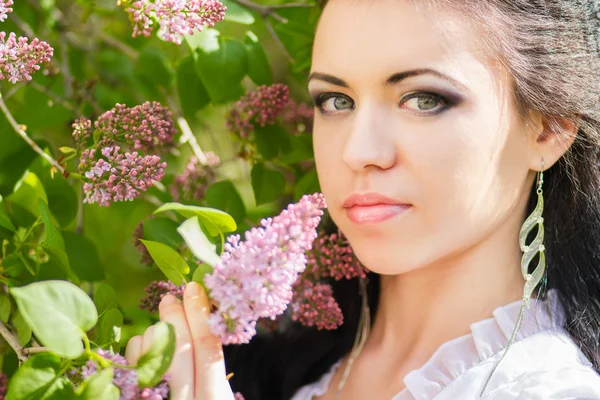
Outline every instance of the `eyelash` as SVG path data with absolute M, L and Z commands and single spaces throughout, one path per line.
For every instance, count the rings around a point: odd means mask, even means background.
M 434 93 L 432 92 L 420 91 L 418 92 L 413 92 L 406 95 L 399 101 L 399 106 L 414 98 L 426 97 L 427 98 L 432 98 L 439 102 L 443 106 L 431 111 L 422 111 L 410 110 L 422 115 L 429 116 L 439 114 L 454 105 L 447 98 L 439 94 Z M 315 95 L 312 102 L 322 115 L 330 116 L 336 112 L 326 111 L 323 107 L 324 103 L 332 98 L 341 97 L 346 98 L 353 102 L 353 100 L 348 96 L 342 93 L 336 92 L 326 92 Z M 338 111 L 342 112 L 345 110 L 340 110 Z

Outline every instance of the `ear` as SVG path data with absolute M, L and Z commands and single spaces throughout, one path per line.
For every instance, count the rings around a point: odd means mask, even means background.
M 542 160 L 544 164 L 544 169 L 548 169 L 558 161 L 570 148 L 577 136 L 579 125 L 573 121 L 564 117 L 556 116 L 544 116 L 539 112 L 535 112 L 532 116 L 533 123 L 530 138 L 531 151 L 530 164 L 530 169 L 536 171 L 540 171 Z

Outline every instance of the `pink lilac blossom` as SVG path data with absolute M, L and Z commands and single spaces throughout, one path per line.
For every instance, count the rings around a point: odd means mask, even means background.
M 7 14 L 13 11 L 13 9 L 9 7 L 14 4 L 12 0 L 0 0 L 0 22 L 4 22 L 7 18 Z
M 311 272 L 316 279 L 331 277 L 336 280 L 358 278 L 365 278 L 368 271 L 360 262 L 356 257 L 346 237 L 338 230 L 338 233 L 328 234 L 321 233 L 315 241 L 313 245 L 313 250 L 307 254 L 307 272 Z
M 40 64 L 50 61 L 53 54 L 53 48 L 47 43 L 35 38 L 28 44 L 28 37 L 18 37 L 12 32 L 8 35 L 4 32 L 0 32 L 0 80 L 6 79 L 10 82 L 14 84 L 18 82 L 28 81 L 32 79 L 32 74 L 36 71 L 40 69 Z
M 256 332 L 256 321 L 260 318 L 274 318 L 285 310 L 292 298 L 293 292 L 292 287 L 300 274 L 305 270 L 306 258 L 304 252 L 310 250 L 313 242 L 317 236 L 316 230 L 326 204 L 321 193 L 303 197 L 298 203 L 289 205 L 279 216 L 262 220 L 261 226 L 246 232 L 243 242 L 238 234 L 229 237 L 220 261 L 215 265 L 212 273 L 205 276 L 204 283 L 210 292 L 210 296 L 217 304 L 218 309 L 209 316 L 209 325 L 213 333 L 221 338 L 222 344 L 233 344 L 248 343 Z
M 215 154 L 211 152 L 206 152 L 207 161 L 206 165 L 201 164 L 195 156 L 192 156 L 187 164 L 185 169 L 182 174 L 175 177 L 173 183 L 168 187 L 171 195 L 175 201 L 189 201 L 193 200 L 200 201 L 204 199 L 206 193 L 206 189 L 216 180 L 216 174 L 215 167 L 219 165 L 220 161 L 219 157 Z
M 114 372 L 113 383 L 120 391 L 120 395 L 119 400 L 138 400 L 142 399 L 155 400 L 162 400 L 169 398 L 169 390 L 167 381 L 163 380 L 155 388 L 147 388 L 141 389 L 138 385 L 137 371 L 134 369 L 127 369 L 114 367 Z M 128 365 L 127 360 L 119 354 L 114 354 L 106 350 L 100 349 L 96 352 L 104 358 L 119 365 Z M 81 376 L 83 379 L 87 378 L 98 371 L 98 366 L 90 359 L 82 369 Z
M 234 395 L 234 400 L 245 400 L 244 396 L 241 393 L 237 392 Z
M 141 35 L 148 37 L 154 29 L 156 20 L 159 28 L 158 37 L 165 41 L 180 44 L 185 35 L 190 35 L 202 31 L 205 26 L 213 27 L 215 23 L 224 19 L 226 8 L 219 0 L 139 0 L 133 2 L 127 10 L 134 25 L 133 37 Z
M 146 247 L 139 239 L 143 239 L 144 222 L 143 221 L 139 223 L 134 231 L 133 240 L 134 238 L 134 245 L 141 254 L 141 258 L 142 263 L 149 266 L 153 266 L 153 260 L 150 255 Z
M 181 300 L 183 299 L 183 293 L 186 285 L 176 285 L 170 281 L 153 281 L 145 288 L 146 296 L 141 299 L 140 308 L 147 310 L 152 313 L 157 312 L 159 304 L 163 297 L 168 294 L 171 294 Z
M 320 330 L 324 329 L 331 330 L 335 329 L 343 324 L 343 315 L 338 303 L 333 296 L 333 290 L 331 285 L 323 283 L 316 283 L 306 280 L 295 287 L 295 297 L 291 304 L 292 316 L 292 320 L 300 322 L 303 325 L 310 327 L 314 326 Z
M 72 134 L 76 144 L 77 148 L 86 148 L 92 133 L 92 124 L 90 120 L 83 117 L 78 119 L 72 124 L 73 132 Z
M 1 372 L 0 373 L 0 400 L 4 400 L 7 392 L 8 386 L 8 379 L 7 375 Z
M 294 99 L 290 99 L 283 112 L 282 116 L 282 120 L 284 124 L 293 135 L 298 135 L 302 133 L 312 133 L 314 114 L 314 108 L 302 103 L 298 103 Z
M 94 126 L 100 137 L 98 144 L 101 147 L 112 146 L 116 143 L 127 143 L 134 150 L 142 150 L 148 152 L 156 152 L 164 149 L 168 150 L 174 146 L 174 137 L 177 132 L 170 111 L 158 102 L 147 102 L 130 108 L 123 104 L 116 104 L 114 108 L 104 113 L 95 121 Z M 79 124 L 84 122 L 80 119 Z
M 83 187 L 85 195 L 84 203 L 97 203 L 101 206 L 109 206 L 112 202 L 125 201 L 131 201 L 152 186 L 154 181 L 160 181 L 164 176 L 164 170 L 167 166 L 157 155 L 142 156 L 135 152 L 128 152 L 122 153 L 119 146 L 106 147 L 101 150 L 102 158 L 96 159 L 97 151 L 93 149 L 85 150 L 82 155 L 79 168 L 87 180 Z
M 274 124 L 279 116 L 281 115 L 289 101 L 289 90 L 286 85 L 277 83 L 270 86 L 264 85 L 249 93 L 236 102 L 235 107 L 230 110 L 226 117 L 226 127 L 233 133 L 242 139 L 246 139 L 252 131 L 258 127 L 263 127 Z

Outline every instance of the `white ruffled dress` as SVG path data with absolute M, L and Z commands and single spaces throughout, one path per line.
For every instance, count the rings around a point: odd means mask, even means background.
M 517 322 L 521 302 L 519 301 L 495 309 L 492 318 L 471 324 L 471 333 L 444 343 L 422 367 L 407 374 L 404 378 L 405 388 L 390 400 L 469 400 L 474 399 L 497 400 L 600 400 L 600 377 L 591 366 L 590 362 L 582 353 L 563 328 L 564 315 L 555 292 L 551 290 L 544 301 L 532 300 L 531 308 L 526 311 L 523 323 L 516 340 L 494 373 L 483 396 L 479 398 L 479 393 L 495 363 L 501 356 Z M 310 400 L 325 393 L 336 369 L 340 366 L 340 361 L 316 382 L 300 388 L 290 400 Z

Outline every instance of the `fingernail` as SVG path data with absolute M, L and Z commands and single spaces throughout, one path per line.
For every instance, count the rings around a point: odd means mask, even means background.
M 165 305 L 169 305 L 174 304 L 178 302 L 178 299 L 174 296 L 170 294 L 166 294 L 162 299 L 160 304 Z
M 191 281 L 187 285 L 184 293 L 186 297 L 192 298 L 193 297 L 197 297 L 201 295 L 203 290 L 201 286 L 196 282 Z

